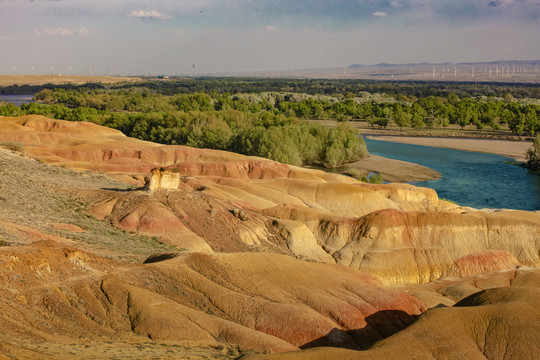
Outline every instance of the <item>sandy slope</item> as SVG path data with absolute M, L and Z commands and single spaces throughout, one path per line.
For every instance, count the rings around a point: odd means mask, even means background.
M 414 324 L 397 334 L 379 342 L 369 350 L 359 351 L 331 348 L 320 348 L 297 352 L 264 356 L 258 355 L 246 356 L 245 360 L 263 360 L 342 359 L 346 360 L 411 359 L 502 359 L 529 360 L 537 359 L 540 352 L 540 343 L 538 335 L 540 334 L 540 311 L 538 307 L 538 299 L 540 292 L 538 271 L 517 286 L 496 288 L 478 292 L 462 300 L 454 306 L 437 308 L 424 313 Z

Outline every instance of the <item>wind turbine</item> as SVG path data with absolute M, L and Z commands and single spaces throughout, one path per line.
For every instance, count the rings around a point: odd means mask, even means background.
M 33 65 L 30 70 L 32 74 L 33 76 L 35 72 L 35 68 Z

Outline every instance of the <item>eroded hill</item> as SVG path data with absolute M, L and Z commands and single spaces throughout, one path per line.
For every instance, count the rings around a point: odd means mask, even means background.
M 537 287 L 540 243 L 540 213 L 462 208 L 439 200 L 434 191 L 403 184 L 370 185 L 346 177 L 226 152 L 155 144 L 125 137 L 120 132 L 87 123 L 73 123 L 34 116 L 0 119 L 0 142 L 20 152 L 0 148 L 0 272 L 4 287 L 0 301 L 4 309 L 1 324 L 6 330 L 0 341 L 0 353 L 21 358 L 93 357 L 102 346 L 105 357 L 236 357 L 240 348 L 264 352 L 280 352 L 316 346 L 332 346 L 354 350 L 337 350 L 336 356 L 390 356 L 405 339 L 435 332 L 433 325 L 424 330 L 415 319 L 429 308 L 450 307 L 421 315 L 431 324 L 444 324 L 445 310 L 457 318 L 455 330 L 464 336 L 453 336 L 451 332 L 440 332 L 441 343 L 414 346 L 407 355 L 444 358 L 464 349 L 470 338 L 471 321 L 482 315 L 484 300 L 474 300 L 478 310 L 462 311 L 460 300 L 485 289 L 501 287 L 518 290 L 495 290 L 489 294 L 496 318 L 538 303 L 532 287 Z M 491 341 L 497 350 L 506 342 L 514 355 L 536 349 L 519 340 L 495 335 Z M 434 351 L 450 340 L 458 344 L 446 352 Z M 381 352 L 357 352 L 372 345 Z M 518 331 L 501 320 L 503 331 Z M 472 330 L 477 338 L 490 326 Z M 533 296 L 526 303 L 513 293 Z M 326 356 L 324 352 L 309 352 L 302 356 Z M 524 326 L 531 335 L 538 335 L 537 328 Z M 498 350 L 480 352 L 492 359 Z M 124 346 L 130 343 L 138 344 L 136 349 Z

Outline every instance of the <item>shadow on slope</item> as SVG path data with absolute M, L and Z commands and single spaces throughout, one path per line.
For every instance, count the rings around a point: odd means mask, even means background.
M 345 360 L 350 359 L 360 360 L 369 359 L 460 359 L 537 359 L 540 351 L 540 290 L 537 276 L 520 276 L 519 286 L 488 289 L 472 295 L 460 301 L 456 306 L 444 308 L 434 308 L 419 316 L 418 320 L 404 330 L 377 343 L 372 347 L 364 351 L 332 348 L 315 348 L 297 352 L 267 355 L 249 355 L 242 359 L 247 360 L 262 359 L 266 360 L 341 359 Z M 533 270 L 523 270 L 524 274 Z
M 342 348 L 356 350 L 363 350 L 369 348 L 379 341 L 395 334 L 412 324 L 418 316 L 413 315 L 401 310 L 382 310 L 370 315 L 365 318 L 366 325 L 362 328 L 353 330 L 343 330 L 335 328 L 326 335 L 299 347 L 302 349 L 307 349 L 316 347 L 331 346 L 336 346 L 336 339 L 341 338 L 351 339 L 338 347 Z

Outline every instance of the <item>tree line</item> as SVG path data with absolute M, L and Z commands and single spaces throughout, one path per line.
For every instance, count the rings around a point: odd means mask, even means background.
M 508 94 L 518 99 L 529 98 L 540 99 L 540 84 L 502 83 L 490 82 L 478 83 L 474 82 L 432 81 L 409 81 L 334 79 L 287 79 L 231 78 L 173 78 L 168 81 L 156 81 L 146 78 L 137 83 L 124 84 L 120 83 L 107 85 L 92 83 L 77 85 L 73 84 L 13 85 L 0 87 L 0 94 L 12 94 L 33 95 L 44 89 L 110 89 L 114 90 L 134 88 L 146 88 L 163 95 L 186 94 L 198 92 L 209 94 L 213 92 L 234 94 L 241 93 L 287 92 L 321 95 L 346 96 L 363 92 L 387 94 L 397 98 L 404 96 L 420 98 L 431 96 L 445 97 L 451 93 L 457 94 L 460 98 L 485 96 L 490 97 L 503 97 Z
M 535 96 L 537 87 L 494 86 L 491 90 L 486 84 L 481 96 L 470 96 L 471 84 L 418 84 L 359 81 L 307 80 L 212 79 L 198 80 L 188 79 L 177 81 L 161 81 L 105 87 L 96 83 L 87 86 L 43 88 L 34 97 L 35 102 L 17 107 L 11 104 L 0 105 L 0 115 L 11 116 L 34 114 L 74 121 L 88 121 L 120 130 L 129 136 L 165 144 L 177 144 L 218 149 L 265 157 L 279 161 L 297 165 L 313 164 L 334 166 L 359 159 L 367 154 L 365 145 L 352 128 L 346 125 L 347 121 L 365 121 L 374 127 L 384 128 L 392 124 L 402 128 L 443 128 L 453 123 L 463 128 L 472 125 L 479 129 L 489 128 L 493 130 L 508 129 L 518 135 L 534 135 L 540 132 L 540 102 L 534 98 L 523 98 L 524 94 Z M 334 129 L 327 128 L 308 120 L 336 119 L 341 125 Z M 371 92 L 364 89 L 385 90 L 381 92 Z M 491 93 L 502 96 L 486 96 Z M 458 92 L 448 92 L 451 88 Z
M 384 128 L 393 123 L 400 128 L 412 128 L 416 129 L 444 127 L 454 124 L 464 128 L 470 124 L 481 130 L 487 127 L 493 130 L 508 129 L 517 135 L 534 135 L 540 131 L 540 102 L 532 99 L 523 99 L 519 101 L 508 93 L 503 98 L 487 97 L 474 98 L 470 97 L 461 98 L 455 93 L 451 93 L 446 96 L 429 96 L 421 98 L 410 97 L 403 95 L 397 98 L 386 94 L 374 94 L 366 92 L 345 96 L 311 95 L 302 93 L 282 92 L 242 93 L 234 94 L 213 92 L 209 94 L 198 92 L 186 94 L 163 95 L 146 88 L 132 87 L 124 89 L 109 90 L 99 89 L 45 89 L 34 96 L 36 100 L 46 104 L 60 104 L 70 108 L 87 108 L 107 112 L 168 112 L 181 111 L 185 112 L 198 111 L 202 112 L 219 111 L 234 109 L 244 113 L 257 114 L 264 111 L 294 117 L 313 120 L 328 119 L 340 121 L 367 121 L 371 126 Z

